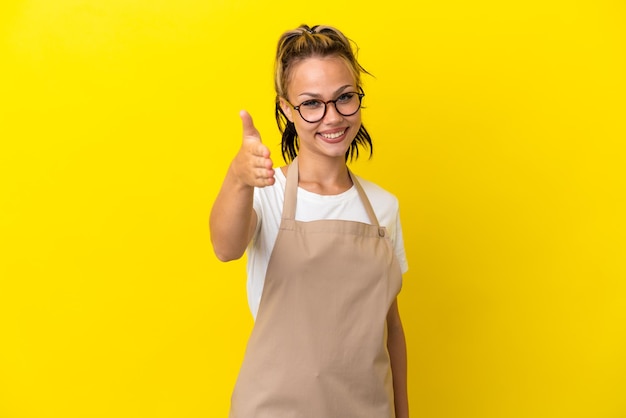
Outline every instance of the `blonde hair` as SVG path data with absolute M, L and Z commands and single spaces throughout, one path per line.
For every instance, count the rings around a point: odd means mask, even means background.
M 296 29 L 285 32 L 279 39 L 275 63 L 275 88 L 277 96 L 287 98 L 287 86 L 290 80 L 292 66 L 302 60 L 311 57 L 320 57 L 335 56 L 344 60 L 353 74 L 357 88 L 361 86 L 361 73 L 369 74 L 358 62 L 356 56 L 357 47 L 353 50 L 351 42 L 341 31 L 330 26 L 317 25 L 310 28 L 306 25 L 302 25 Z

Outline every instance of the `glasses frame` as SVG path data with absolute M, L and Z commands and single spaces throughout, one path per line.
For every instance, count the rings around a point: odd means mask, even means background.
M 345 92 L 341 95 L 348 93 L 353 93 L 357 95 L 359 99 L 359 105 L 353 113 L 347 114 L 342 113 L 337 107 L 336 103 L 339 99 L 339 98 L 332 100 L 324 101 L 317 99 L 310 99 L 306 100 L 299 104 L 300 105 L 295 106 L 285 99 L 290 106 L 295 110 L 297 110 L 303 120 L 308 123 L 316 123 L 324 119 L 328 108 L 328 104 L 332 103 L 339 114 L 345 117 L 351 116 L 357 113 L 361 109 L 362 105 L 362 100 L 365 95 L 361 87 L 360 89 L 361 91 L 360 93 L 354 92 Z M 318 100 L 324 104 L 324 111 L 322 115 L 319 119 L 312 121 L 306 119 L 301 113 L 300 108 L 304 102 L 310 101 L 312 100 Z

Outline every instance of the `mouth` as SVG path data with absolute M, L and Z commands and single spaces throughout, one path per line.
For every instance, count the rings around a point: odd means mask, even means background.
M 347 128 L 343 128 L 343 129 L 333 132 L 328 132 L 322 133 L 320 132 L 319 134 L 322 138 L 324 140 L 331 143 L 340 142 L 346 134 Z

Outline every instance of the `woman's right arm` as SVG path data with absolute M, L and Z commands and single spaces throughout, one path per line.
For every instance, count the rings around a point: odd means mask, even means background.
M 253 235 L 256 225 L 257 217 L 253 207 L 253 196 L 255 187 L 265 187 L 274 183 L 274 171 L 269 148 L 262 143 L 260 135 L 253 123 L 251 116 L 245 111 L 240 111 L 243 128 L 243 139 L 241 147 L 229 166 L 226 176 L 212 208 L 210 216 L 210 231 L 213 248 L 216 255 L 221 261 L 228 261 L 238 259 L 243 255 Z

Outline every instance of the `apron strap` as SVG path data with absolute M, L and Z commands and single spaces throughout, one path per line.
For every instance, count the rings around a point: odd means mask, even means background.
M 288 168 L 284 202 L 283 207 L 282 219 L 289 220 L 295 220 L 296 201 L 298 185 L 298 156 L 292 162 Z M 372 206 L 368 198 L 356 176 L 348 168 L 348 172 L 369 217 L 372 224 L 378 227 L 380 226 Z
M 287 220 L 295 220 L 296 201 L 298 184 L 298 157 L 296 156 L 288 168 L 286 185 L 282 216 L 282 219 Z
M 376 226 L 380 226 L 372 206 L 368 198 L 356 176 L 348 168 L 348 171 L 353 183 L 355 186 L 363 204 L 372 224 Z

